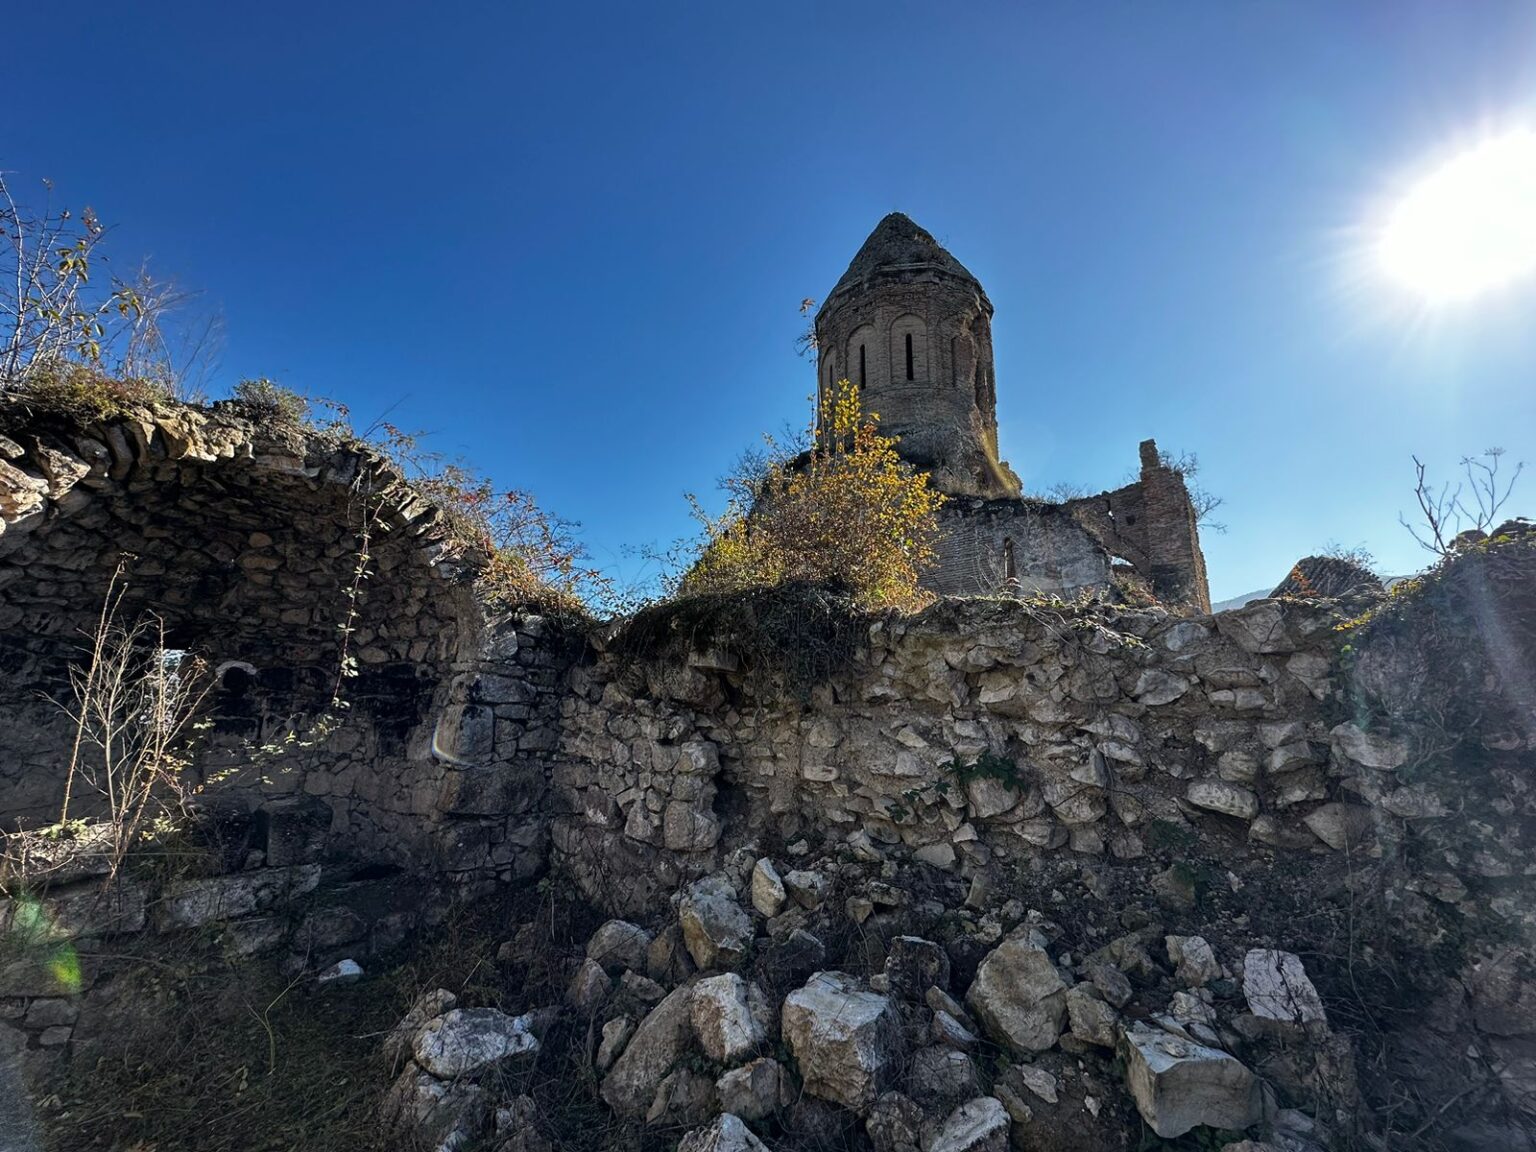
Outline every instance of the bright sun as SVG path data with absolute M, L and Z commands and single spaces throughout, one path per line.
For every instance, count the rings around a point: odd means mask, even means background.
M 1470 299 L 1536 271 L 1536 132 L 1521 131 L 1490 140 L 1457 157 L 1419 182 L 1392 211 L 1379 239 L 1378 255 L 1387 273 L 1428 302 L 1447 303 Z

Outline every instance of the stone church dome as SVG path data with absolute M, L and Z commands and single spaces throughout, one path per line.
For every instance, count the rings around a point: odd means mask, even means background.
M 825 312 L 835 297 L 848 290 L 863 286 L 883 273 L 936 272 L 966 281 L 985 300 L 985 294 L 977 278 L 931 235 L 903 213 L 893 212 L 884 217 L 870 234 L 824 302 L 821 311 Z

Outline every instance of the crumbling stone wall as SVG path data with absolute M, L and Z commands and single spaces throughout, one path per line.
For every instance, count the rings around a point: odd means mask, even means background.
M 354 856 L 478 877 L 528 875 L 543 859 L 543 821 L 527 816 L 537 808 L 558 709 L 562 637 L 538 618 L 488 619 L 474 592 L 475 557 L 449 546 L 440 511 L 414 494 L 389 463 L 360 445 L 286 426 L 259 426 L 235 406 L 183 407 L 88 424 L 8 409 L 0 454 L 0 701 L 9 722 L 0 731 L 0 822 L 31 828 L 58 818 L 74 730 L 59 703 L 70 698 L 69 669 L 81 666 L 116 571 L 125 623 L 151 612 L 165 622 L 167 648 L 205 659 L 216 684 L 210 699 L 213 728 L 200 743 L 194 774 L 217 783 L 204 802 L 249 809 L 274 796 L 319 796 L 331 810 L 331 848 Z M 76 789 L 75 815 L 89 812 L 91 790 Z
M 1159 601 L 1209 613 L 1211 606 L 1205 561 L 1199 544 L 1198 519 L 1183 475 L 1163 462 L 1154 440 L 1146 440 L 1140 446 L 1141 475 L 1137 481 L 1110 492 L 1068 502 L 1064 508 L 1114 556 L 1124 559 L 1147 580 Z
M 922 585 L 940 595 L 958 596 L 1014 593 L 1056 595 L 1069 599 L 1081 592 L 1103 590 L 1111 584 L 1111 559 L 1099 540 L 1059 506 L 1024 499 L 977 500 L 951 498 L 939 511 L 940 540 L 935 568 L 923 575 Z
M 756 689 L 744 652 L 698 651 L 688 667 L 638 668 L 611 649 L 574 671 L 566 714 L 553 835 L 554 860 L 595 902 L 644 922 L 665 917 L 668 898 L 685 883 L 764 855 L 825 876 L 850 875 L 845 915 L 871 932 L 887 913 L 898 924 L 922 906 L 921 869 L 968 880 L 970 894 L 950 939 L 951 904 L 934 904 L 929 924 L 958 966 L 997 939 L 982 932 L 1000 901 L 1066 922 L 1078 949 L 1113 951 L 1137 932 L 1207 939 L 1223 958 L 1261 947 L 1303 954 L 1336 1029 L 1301 1065 L 1251 1036 L 1256 1069 L 1342 1139 L 1389 1124 L 1451 1133 L 1450 1148 L 1514 1139 L 1536 1113 L 1536 983 L 1529 978 L 1536 919 L 1527 889 L 1536 813 L 1528 783 L 1536 755 L 1528 703 L 1514 710 L 1492 660 L 1530 664 L 1530 637 L 1507 627 L 1468 631 L 1473 669 L 1456 693 L 1502 701 L 1487 729 L 1468 725 L 1448 770 L 1443 727 L 1419 727 L 1363 701 L 1358 676 L 1401 697 L 1434 681 L 1422 648 L 1397 636 L 1340 630 L 1352 613 L 1334 602 L 1265 600 L 1216 616 L 1177 617 L 1159 609 L 1073 614 L 997 600 L 945 603 L 914 619 L 874 621 L 858 660 L 804 696 Z M 1520 616 L 1509 603 L 1481 609 L 1491 620 Z

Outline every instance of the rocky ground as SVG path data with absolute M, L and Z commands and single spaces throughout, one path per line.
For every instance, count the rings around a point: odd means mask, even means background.
M 1157 1145 L 1297 1152 L 1352 1146 L 1364 1133 L 1349 1038 L 1334 1029 L 1302 959 L 1290 953 L 1177 934 L 1145 907 L 1130 906 L 1092 935 L 1064 892 L 1033 888 L 1059 911 L 928 868 L 846 853 L 842 859 L 796 857 L 793 847 L 779 858 L 745 851 L 678 894 L 672 918 L 653 928 L 611 919 L 591 933 L 555 1001 L 521 1000 L 515 1012 L 465 1006 L 446 988 L 422 994 L 384 1043 L 391 1067 L 399 1069 L 382 1113 L 392 1131 L 427 1148 L 532 1152 L 555 1148 L 872 1149 L 876 1152 L 971 1152 L 982 1149 L 1130 1149 Z M 588 1085 L 587 1131 L 571 1130 L 569 1094 L 547 1104 L 549 1045 L 567 1086 Z M 525 924 L 503 948 L 505 957 L 534 951 L 546 929 Z

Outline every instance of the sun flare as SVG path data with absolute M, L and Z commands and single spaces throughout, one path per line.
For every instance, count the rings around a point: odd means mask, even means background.
M 1448 162 L 1415 185 L 1391 212 L 1379 238 L 1378 255 L 1385 272 L 1405 287 L 1433 304 L 1469 300 L 1536 271 L 1536 131 L 1520 131 L 1489 140 Z

